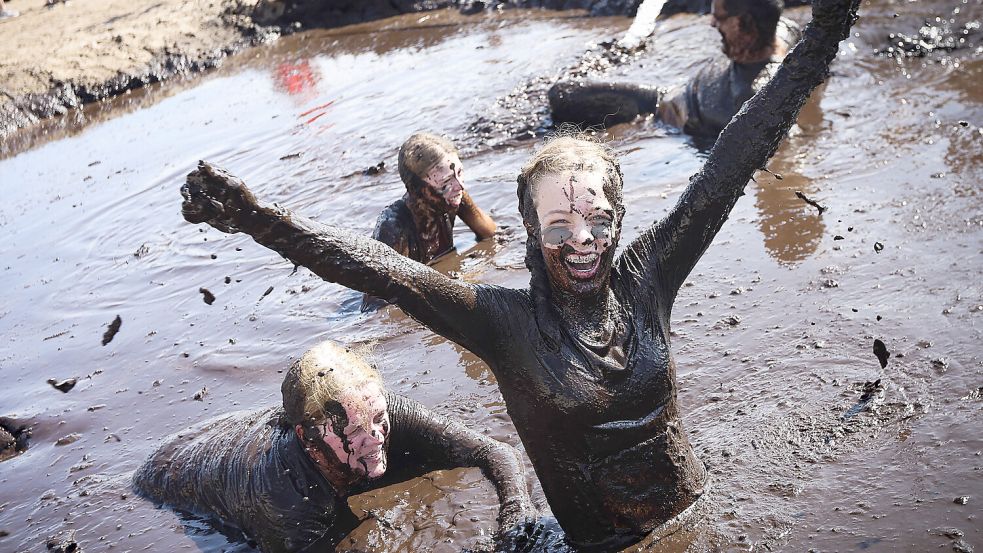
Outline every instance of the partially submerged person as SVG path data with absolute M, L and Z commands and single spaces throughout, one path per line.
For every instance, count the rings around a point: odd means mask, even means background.
M 212 419 L 169 438 L 134 475 L 133 486 L 146 497 L 179 510 L 216 519 L 223 527 L 238 529 L 265 553 L 332 550 L 335 545 L 360 523 L 350 509 L 345 497 L 437 470 L 458 467 L 479 467 L 495 486 L 501 503 L 499 526 L 505 530 L 534 515 L 518 455 L 513 448 L 475 432 L 408 399 L 384 390 L 378 371 L 349 350 L 327 341 L 306 352 L 288 371 L 282 385 L 282 406 L 233 413 Z
M 711 25 L 720 32 L 724 57 L 715 59 L 705 66 L 684 85 L 672 88 L 624 83 L 561 82 L 551 88 L 548 95 L 553 120 L 555 124 L 568 123 L 608 126 L 632 120 L 639 115 L 653 113 L 662 121 L 692 135 L 716 136 L 747 100 L 769 80 L 801 33 L 796 23 L 782 17 L 782 0 L 713 0 L 711 7 Z
M 463 166 L 457 150 L 451 142 L 439 136 L 427 133 L 416 133 L 404 142 L 399 151 L 398 166 L 400 177 L 406 188 L 404 196 L 387 207 L 380 216 L 372 238 L 388 245 L 399 253 L 417 262 L 427 264 L 454 249 L 453 231 L 456 217 L 460 217 L 475 234 L 478 241 L 493 237 L 497 227 L 495 222 L 476 205 L 464 187 Z M 367 311 L 382 304 L 382 300 L 366 295 L 363 299 L 362 310 Z
M 519 290 L 462 282 L 397 255 L 382 244 L 335 227 L 318 224 L 275 205 L 258 202 L 241 181 L 203 162 L 182 187 L 184 217 L 191 223 L 207 223 L 224 232 L 242 232 L 323 278 L 368 293 L 392 298 L 401 309 L 437 333 L 467 348 L 486 362 L 496 378 L 511 417 L 569 545 L 585 551 L 607 551 L 632 544 L 661 529 L 702 495 L 707 473 L 686 438 L 677 403 L 676 367 L 670 349 L 671 310 L 676 294 L 728 216 L 752 176 L 776 150 L 811 91 L 822 82 L 855 17 L 858 0 L 814 0 L 813 19 L 800 42 L 774 76 L 728 124 L 673 209 L 615 256 L 623 225 L 622 176 L 618 162 L 604 146 L 579 137 L 562 137 L 546 144 L 524 167 L 518 180 L 519 206 L 528 235 L 526 261 L 531 273 L 530 288 Z

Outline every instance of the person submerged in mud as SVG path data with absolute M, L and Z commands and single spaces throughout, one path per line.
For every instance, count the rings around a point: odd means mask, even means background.
M 182 511 L 217 519 L 223 527 L 238 529 L 265 553 L 330 550 L 360 523 L 345 501 L 348 496 L 406 480 L 437 469 L 478 466 L 495 486 L 500 500 L 499 528 L 507 529 L 534 515 L 518 454 L 513 448 L 477 433 L 406 398 L 384 390 L 378 371 L 347 349 L 327 341 L 309 350 L 288 370 L 282 385 L 282 406 L 233 413 L 210 420 L 168 438 L 134 475 L 133 486 L 145 497 Z
M 607 126 L 629 121 L 642 114 L 653 113 L 662 121 L 691 135 L 715 137 L 748 99 L 768 81 L 801 34 L 798 26 L 792 21 L 782 17 L 782 0 L 713 0 L 711 7 L 711 24 L 721 34 L 724 57 L 713 60 L 705 66 L 684 85 L 672 88 L 623 83 L 560 82 L 550 88 L 548 98 L 554 124 L 570 123 Z
M 404 142 L 399 151 L 398 162 L 399 174 L 406 188 L 404 196 L 387 207 L 380 216 L 372 238 L 388 245 L 399 253 L 415 261 L 426 264 L 454 250 L 453 230 L 456 216 L 460 218 L 473 230 L 478 241 L 492 237 L 497 229 L 495 222 L 474 203 L 463 184 L 463 165 L 453 144 L 444 138 L 428 133 L 416 133 Z M 380 299 L 364 295 L 361 311 L 368 311 L 385 303 Z
M 616 257 L 625 213 L 620 166 L 608 148 L 578 136 L 555 138 L 534 154 L 518 176 L 519 207 L 527 233 L 526 263 L 531 273 L 530 288 L 519 290 L 462 282 L 400 256 L 379 242 L 298 216 L 274 204 L 259 202 L 241 181 L 203 161 L 182 188 L 184 218 L 193 223 L 207 223 L 224 232 L 245 232 L 262 244 L 326 280 L 392 300 L 413 318 L 482 358 L 494 374 L 511 417 L 569 547 L 584 551 L 611 551 L 661 533 L 704 492 L 707 472 L 688 441 L 680 418 L 669 325 L 676 294 L 728 216 L 752 176 L 773 155 L 811 91 L 824 80 L 841 40 L 848 36 L 859 0 L 814 0 L 813 17 L 800 42 L 772 78 L 728 124 L 672 210 L 641 233 Z M 542 549 L 535 535 L 518 534 L 513 545 L 520 550 Z

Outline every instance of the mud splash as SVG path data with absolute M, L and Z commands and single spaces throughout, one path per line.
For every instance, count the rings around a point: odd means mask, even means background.
M 156 86 L 99 105 L 98 119 L 70 122 L 48 142 L 39 134 L 32 149 L 0 162 L 0 224 L 8 238 L 0 246 L 0 278 L 11 293 L 0 307 L 0 402 L 5 416 L 32 423 L 30 448 L 1 464 L 0 550 L 43 550 L 48 539 L 70 531 L 85 551 L 111 544 L 125 549 L 249 551 L 206 524 L 136 500 L 127 489 L 128 476 L 166 435 L 220 413 L 277 402 L 281 370 L 310 345 L 325 338 L 369 342 L 389 387 L 519 447 L 487 366 L 388 307 L 370 318 L 357 314 L 359 295 L 322 282 L 243 239 L 195 229 L 181 220 L 178 187 L 201 157 L 229 167 L 265 196 L 315 218 L 369 234 L 378 212 L 404 190 L 395 172 L 362 173 L 383 161 L 392 168 L 400 141 L 422 127 L 454 136 L 465 146 L 468 190 L 511 233 L 476 246 L 461 225 L 455 238 L 461 253 L 437 264 L 467 280 L 522 288 L 528 282 L 515 197 L 515 175 L 534 144 L 493 129 L 485 144 L 466 130 L 478 117 L 497 113 L 496 101 L 529 82 L 577 64 L 589 41 L 597 43 L 619 37 L 629 20 L 493 13 L 463 26 L 454 13 L 436 12 L 329 31 L 301 31 L 182 87 Z M 910 3 L 898 18 L 896 4 L 879 0 L 863 6 L 856 37 L 844 42 L 826 89 L 815 97 L 768 170 L 759 174 L 678 298 L 672 320 L 683 422 L 714 478 L 701 519 L 646 547 L 654 551 L 744 550 L 923 550 L 980 544 L 980 387 L 983 302 L 978 251 L 983 232 L 981 55 L 969 47 L 943 54 L 956 63 L 933 63 L 933 56 L 897 60 L 873 55 L 891 32 L 910 32 L 936 17 L 950 17 L 951 3 Z M 490 534 L 496 511 L 494 492 L 475 470 L 440 472 L 351 502 L 366 519 L 341 549 L 458 551 Z M 624 160 L 626 205 L 625 242 L 669 209 L 702 158 L 690 140 L 643 119 L 608 131 Z M 720 47 L 716 33 L 698 16 L 676 16 L 660 24 L 641 55 L 603 75 L 660 85 L 680 82 Z M 983 18 L 983 5 L 964 3 L 959 22 Z M 123 323 L 111 343 L 100 345 L 108 324 L 119 314 Z M 46 379 L 78 379 L 69 394 L 51 388 Z M 891 354 L 883 368 L 870 347 L 877 338 Z M 797 190 L 829 209 L 822 214 L 795 196 Z M 462 70 L 474 76 L 461 87 L 448 86 Z M 199 287 L 216 296 L 207 306 Z

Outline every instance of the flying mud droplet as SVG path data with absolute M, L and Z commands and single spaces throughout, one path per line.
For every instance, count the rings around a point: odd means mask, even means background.
M 198 401 L 203 401 L 204 397 L 207 395 L 208 391 L 207 392 L 207 387 L 203 387 L 200 391 L 196 392 L 193 397 L 193 400 Z
M 879 242 L 875 242 L 873 248 L 875 252 L 875 253 L 879 253 L 884 249 L 884 245 L 883 244 Z
M 386 172 L 385 161 L 381 161 L 377 164 L 369 167 L 363 171 L 363 174 L 367 176 L 374 176 Z
M 260 299 L 260 301 L 271 293 L 273 292 L 274 288 L 273 286 L 270 286 L 262 295 Z
M 202 286 L 199 290 L 203 297 L 203 301 L 208 305 L 212 305 L 216 298 L 212 292 Z
M 66 393 L 73 389 L 77 383 L 77 378 L 70 378 L 65 380 L 59 381 L 53 378 L 47 380 L 46 382 L 56 389 L 62 392 L 62 393 Z
M 882 369 L 886 368 L 890 354 L 885 345 L 880 339 L 875 339 L 873 345 L 873 353 L 877 358 L 880 364 Z
M 102 345 L 105 346 L 112 341 L 121 328 L 121 318 L 118 314 L 113 321 L 108 325 L 107 329 L 104 334 L 102 340 Z

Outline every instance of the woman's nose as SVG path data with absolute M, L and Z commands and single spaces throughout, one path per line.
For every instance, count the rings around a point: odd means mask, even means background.
M 376 425 L 372 427 L 369 437 L 374 443 L 380 443 L 384 442 L 385 438 L 385 434 L 382 425 Z
M 587 224 L 581 224 L 576 227 L 574 234 L 574 239 L 575 243 L 585 245 L 593 242 L 594 238 L 590 228 Z

